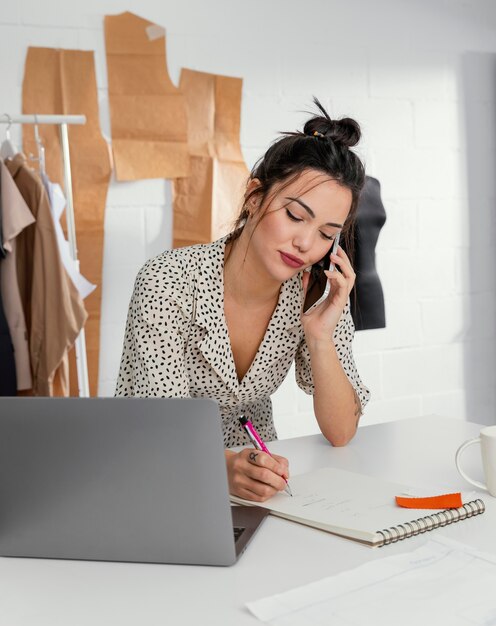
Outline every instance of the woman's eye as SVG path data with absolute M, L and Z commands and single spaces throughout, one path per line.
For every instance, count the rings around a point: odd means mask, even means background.
M 321 232 L 322 237 L 327 240 L 329 241 L 333 241 L 335 239 L 335 235 L 326 235 L 326 234 Z
M 287 216 L 293 221 L 298 222 L 304 221 L 293 214 L 286 208 L 286 212 Z

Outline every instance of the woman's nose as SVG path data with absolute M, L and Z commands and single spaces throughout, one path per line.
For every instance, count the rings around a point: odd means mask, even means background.
M 311 249 L 313 242 L 313 234 L 309 232 L 304 233 L 300 233 L 293 238 L 293 245 L 299 250 L 303 252 Z

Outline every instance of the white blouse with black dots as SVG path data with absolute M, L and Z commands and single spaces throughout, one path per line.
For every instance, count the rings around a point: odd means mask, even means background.
M 272 416 L 271 396 L 283 382 L 291 365 L 295 361 L 297 385 L 308 394 L 314 393 L 309 354 L 300 320 L 303 293 L 300 273 L 283 283 L 277 305 L 255 358 L 242 381 L 238 381 L 223 307 L 224 293 L 223 271 L 225 246 L 229 236 L 215 242 L 170 250 L 148 261 L 138 273 L 129 309 L 120 368 L 115 396 L 160 397 L 208 397 L 216 400 L 220 407 L 225 448 L 249 443 L 238 422 L 239 415 L 244 414 L 251 419 L 262 438 L 269 441 L 277 438 Z M 350 382 L 357 393 L 363 409 L 371 394 L 362 383 L 356 369 L 352 352 L 354 325 L 347 304 L 334 333 L 334 341 L 341 364 Z

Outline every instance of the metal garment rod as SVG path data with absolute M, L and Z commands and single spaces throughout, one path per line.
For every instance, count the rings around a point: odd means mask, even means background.
M 86 115 L 53 115 L 37 114 L 15 115 L 11 116 L 8 114 L 1 114 L 2 119 L 0 119 L 0 123 L 5 124 L 17 123 L 22 124 L 52 124 L 56 125 L 63 124 L 71 124 L 82 125 L 86 123 Z
M 47 115 L 43 114 L 17 115 L 1 114 L 0 124 L 32 124 L 36 125 L 49 124 L 60 126 L 60 133 L 62 149 L 64 176 L 64 182 L 66 198 L 66 214 L 68 230 L 68 239 L 71 257 L 79 264 L 77 257 L 77 249 L 72 187 L 72 182 L 67 124 L 73 124 L 82 125 L 86 123 L 86 117 L 82 115 Z M 80 397 L 89 397 L 89 387 L 85 332 L 83 327 L 75 342 L 77 374 L 78 378 L 78 389 Z

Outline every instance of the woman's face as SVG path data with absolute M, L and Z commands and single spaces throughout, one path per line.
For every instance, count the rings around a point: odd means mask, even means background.
M 331 248 L 334 237 L 342 228 L 351 208 L 352 192 L 322 173 L 306 169 L 297 179 L 282 189 L 275 188 L 270 195 L 272 199 L 267 206 L 262 206 L 252 219 L 254 228 L 249 248 L 250 254 L 255 254 L 258 261 L 272 279 L 282 282 L 322 259 Z

